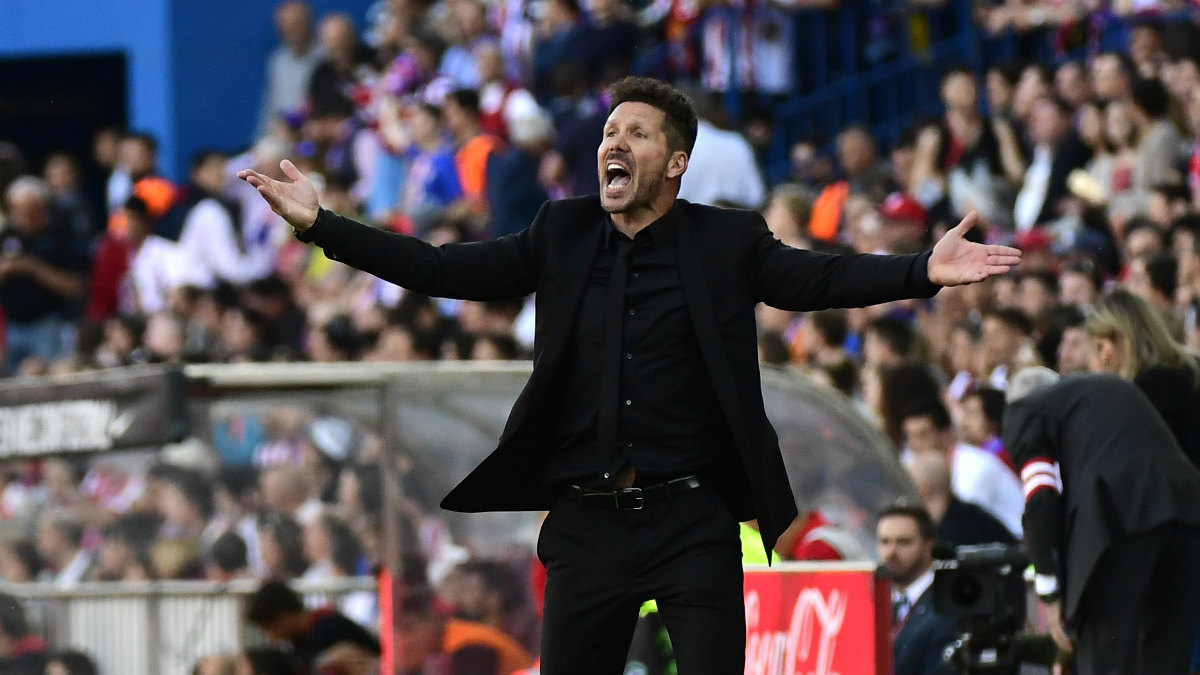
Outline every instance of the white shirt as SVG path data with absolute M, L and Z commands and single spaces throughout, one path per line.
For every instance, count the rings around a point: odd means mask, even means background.
M 1020 480 L 998 457 L 979 447 L 959 442 L 949 455 L 953 491 L 962 500 L 974 503 L 987 511 L 997 519 L 1019 539 L 1023 533 L 1021 521 L 1024 509 L 1024 494 Z
M 172 242 L 156 235 L 149 235 L 134 254 L 131 261 L 130 268 L 123 285 L 131 291 L 128 297 L 122 297 L 122 311 L 153 314 L 165 309 L 170 291 L 175 285 L 174 281 L 179 274 L 180 262 L 176 245 Z
M 934 572 L 931 566 L 921 575 L 904 589 L 901 594 L 905 596 L 909 610 L 917 604 L 921 597 L 931 586 L 934 580 Z
M 316 521 L 322 515 L 324 508 L 323 502 L 315 498 L 310 498 L 300 506 L 293 515 L 296 521 L 304 527 Z
M 1014 211 L 1014 221 L 1019 232 L 1026 232 L 1035 225 L 1043 207 L 1048 189 L 1053 159 L 1050 148 L 1044 145 L 1039 145 L 1034 150 L 1033 159 L 1025 174 L 1023 186 L 1017 196 Z
M 179 273 L 176 278 L 176 285 L 191 285 L 204 289 L 214 288 L 219 278 L 237 285 L 267 276 L 274 261 L 267 248 L 257 247 L 249 249 L 245 254 L 239 249 L 233 222 L 229 212 L 214 199 L 209 198 L 198 202 L 186 216 L 178 244 L 180 258 Z
M 696 142 L 688 163 L 688 167 L 682 177 L 679 197 L 695 203 L 708 204 L 723 200 L 748 208 L 759 208 L 765 199 L 765 188 L 756 161 L 753 150 L 745 138 L 735 132 L 718 129 L 706 120 L 699 120 Z

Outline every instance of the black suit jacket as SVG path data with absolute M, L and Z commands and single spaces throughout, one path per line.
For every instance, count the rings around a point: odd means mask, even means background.
M 787 247 L 772 236 L 759 213 L 706 207 L 679 200 L 674 207 L 682 212 L 676 240 L 679 275 L 696 338 L 735 447 L 723 455 L 723 491 L 737 519 L 757 518 L 767 551 L 797 513 L 775 433 L 764 412 L 758 364 L 755 306 L 758 302 L 789 310 L 807 311 L 835 307 L 860 307 L 903 298 L 933 296 L 939 288 L 927 279 L 928 253 L 907 256 L 829 255 Z M 553 421 L 545 418 L 556 397 L 557 383 L 585 288 L 608 224 L 597 195 L 545 203 L 528 230 L 491 241 L 433 247 L 416 239 L 375 230 L 323 210 L 307 236 L 335 259 L 427 295 L 478 300 L 518 297 L 537 292 L 533 373 L 514 405 L 496 449 L 443 499 L 442 508 L 466 512 L 548 509 L 551 501 L 541 488 Z
M 952 495 L 938 528 L 938 540 L 954 547 L 992 543 L 1014 544 L 1016 540 L 1012 533 L 997 519 L 978 505 L 963 501 Z
M 953 644 L 958 636 L 958 630 L 954 621 L 936 613 L 934 606 L 934 593 L 932 585 L 921 596 L 909 612 L 893 643 L 893 672 L 897 675 L 934 675 L 953 672 L 944 659 L 946 648 Z
M 1011 404 L 1004 416 L 1004 441 L 1018 468 L 1041 458 L 1059 465 L 1062 485 L 1061 498 L 1052 490 L 1028 494 L 1024 519 L 1027 546 L 1039 573 L 1059 573 L 1066 618 L 1073 618 L 1097 560 L 1112 544 L 1170 522 L 1200 524 L 1200 472 L 1189 461 L 1154 407 L 1136 385 L 1112 375 L 1081 374 L 1068 377 Z

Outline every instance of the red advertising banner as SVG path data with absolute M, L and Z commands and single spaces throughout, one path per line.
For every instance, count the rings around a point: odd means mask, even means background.
M 883 675 L 891 671 L 891 650 L 889 642 L 890 600 L 887 581 L 876 577 L 874 566 L 857 563 L 785 563 L 772 566 L 747 568 L 745 575 L 745 604 L 747 633 L 745 675 Z

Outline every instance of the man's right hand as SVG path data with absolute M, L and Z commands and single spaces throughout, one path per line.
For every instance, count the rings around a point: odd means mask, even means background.
M 315 221 L 319 212 L 319 205 L 316 190 L 312 182 L 289 161 L 285 159 L 280 164 L 281 170 L 290 181 L 276 180 L 256 171 L 250 170 L 239 171 L 237 176 L 256 188 L 274 211 L 298 231 L 302 232 L 310 228 Z

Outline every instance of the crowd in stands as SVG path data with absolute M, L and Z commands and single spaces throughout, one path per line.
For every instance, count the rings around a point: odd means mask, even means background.
M 731 68 L 752 66 L 741 86 L 775 97 L 792 93 L 788 12 L 836 9 L 836 0 L 734 4 L 757 28 L 744 60 L 729 60 L 727 27 L 690 3 L 553 0 L 488 4 L 474 0 L 378 2 L 366 16 L 312 15 L 305 2 L 288 0 L 274 10 L 280 43 L 268 60 L 256 140 L 240 155 L 208 150 L 194 156 L 186 184 L 162 177 L 153 136 L 109 128 L 97 133 L 91 157 L 57 153 L 35 167 L 21 157 L 21 138 L 0 142 L 0 292 L 4 375 L 41 375 L 145 363 L 522 359 L 532 350 L 531 302 L 472 303 L 424 298 L 345 267 L 295 239 L 254 190 L 232 176 L 243 167 L 278 176 L 285 157 L 318 181 L 325 208 L 438 244 L 503 236 L 523 229 L 547 199 L 596 192 L 595 150 L 607 112 L 604 87 L 658 52 L 657 72 L 682 79 L 703 121 L 680 196 L 693 201 L 760 210 L 776 238 L 795 246 L 840 253 L 921 252 L 972 211 L 979 217 L 971 236 L 1019 246 L 1025 258 L 1014 275 L 916 300 L 863 309 L 792 313 L 759 306 L 762 362 L 799 370 L 850 397 L 896 446 L 942 539 L 957 544 L 1021 538 L 1021 482 L 1000 440 L 1007 377 L 1025 365 L 1044 364 L 1064 373 L 1102 369 L 1136 381 L 1154 400 L 1194 461 L 1200 462 L 1195 358 L 1200 332 L 1200 28 L 1175 2 L 976 2 L 983 31 L 1017 31 L 1056 42 L 1113 14 L 1134 16 L 1127 48 L 1049 62 L 1019 59 L 941 72 L 942 113 L 920 120 L 887 148 L 866 127 L 848 126 L 829 147 L 804 138 L 790 149 L 791 175 L 776 185 L 763 180 L 762 161 L 772 130 L 760 115 L 734 124 L 719 104 Z M 202 579 L 321 580 L 369 574 L 381 563 L 381 436 L 281 404 L 259 419 L 224 426 L 209 447 L 195 441 L 165 449 L 155 461 L 126 457 L 9 462 L 0 467 L 0 579 L 7 583 Z M 450 555 L 436 519 L 414 507 L 409 535 L 420 557 L 417 576 L 431 591 L 406 600 L 404 620 L 420 643 L 411 653 L 436 653 L 449 620 L 468 642 L 485 632 L 491 652 L 460 654 L 465 668 L 523 662 L 537 649 L 537 611 L 528 561 L 463 560 Z M 316 619 L 281 585 L 267 584 L 251 602 L 250 620 L 304 655 L 306 672 L 359 672 L 353 664 L 369 662 L 378 616 L 374 597 L 354 593 L 338 602 L 335 634 L 367 648 L 324 655 L 340 666 L 326 670 L 306 640 Z M 811 512 L 781 539 L 782 558 L 839 558 L 806 536 L 828 524 Z M 263 650 L 198 663 L 197 672 L 277 672 L 278 654 Z M 16 660 L 26 627 L 0 599 L 0 664 Z M 29 645 L 49 673 L 88 673 L 69 652 L 46 662 L 45 645 Z M 941 1 L 927 0 L 879 10 L 893 25 Z

